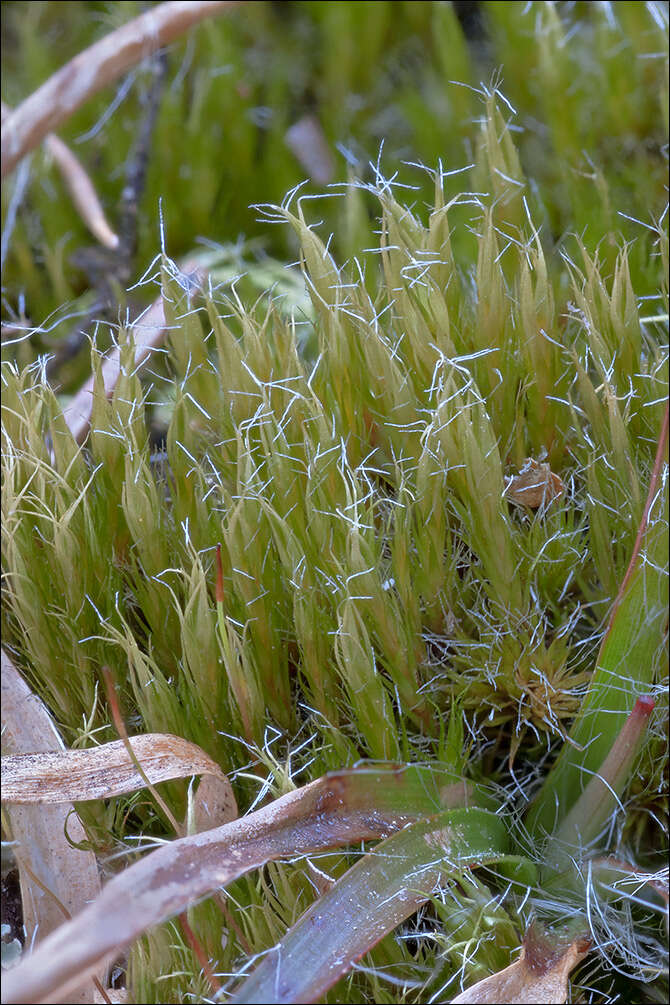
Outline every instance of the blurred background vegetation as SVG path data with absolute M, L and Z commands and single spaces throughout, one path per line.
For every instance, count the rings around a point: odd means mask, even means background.
M 124 230 L 122 194 L 130 170 L 146 163 L 146 177 L 140 185 L 135 247 L 123 263 L 94 247 L 47 155 L 37 150 L 3 187 L 3 320 L 8 324 L 3 351 L 23 363 L 58 349 L 59 381 L 65 389 L 76 386 L 90 367 L 79 332 L 112 308 L 115 322 L 127 306 L 138 308 L 147 292 L 124 293 L 152 262 L 159 244 L 159 201 L 163 210 L 169 254 L 177 258 L 192 249 L 197 238 L 229 246 L 241 272 L 264 254 L 291 262 L 298 248 L 287 228 L 269 228 L 249 206 L 261 202 L 280 202 L 289 189 L 307 179 L 306 194 L 355 176 L 371 182 L 379 158 L 384 171 L 418 187 L 407 199 L 420 206 L 432 197 L 432 179 L 402 167 L 406 161 L 458 172 L 445 180 L 446 198 L 478 183 L 477 170 L 462 172 L 477 161 L 478 126 L 485 109 L 480 88 L 496 82 L 516 113 L 510 126 L 525 177 L 531 178 L 545 249 L 576 232 L 612 266 L 621 237 L 634 242 L 629 261 L 637 294 L 655 293 L 643 227 L 620 214 L 647 222 L 662 211 L 667 170 L 667 3 L 255 2 L 205 21 L 163 54 L 146 60 L 114 87 L 106 89 L 73 115 L 60 132 L 92 174 L 113 228 Z M 3 3 L 2 42 L 2 101 L 14 107 L 74 54 L 150 6 L 145 3 Z M 343 214 L 341 200 L 321 200 L 317 208 L 324 235 L 338 229 L 332 250 L 340 261 L 371 244 L 377 208 L 363 196 Z M 287 131 L 307 117 L 326 142 L 326 159 L 313 165 L 320 139 L 309 133 L 288 146 Z M 473 258 L 466 227 L 452 235 L 456 260 Z M 13 324 L 42 330 L 16 343 Z

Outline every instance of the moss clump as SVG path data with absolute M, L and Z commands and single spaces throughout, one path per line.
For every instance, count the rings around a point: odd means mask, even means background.
M 624 577 L 643 515 L 667 393 L 667 221 L 660 200 L 660 154 L 650 108 L 658 105 L 660 7 L 618 3 L 613 24 L 602 5 L 588 5 L 584 34 L 571 32 L 569 9 L 483 5 L 495 52 L 527 42 L 532 73 L 506 72 L 519 118 L 494 86 L 464 96 L 447 133 L 471 140 L 471 176 L 407 166 L 402 187 L 373 165 L 360 181 L 330 189 L 323 229 L 313 227 L 301 192 L 260 208 L 259 217 L 274 250 L 298 249 L 300 262 L 258 300 L 258 264 L 230 253 L 207 258 L 213 281 L 206 295 L 196 294 L 165 255 L 158 274 L 171 331 L 147 378 L 136 373 L 131 332 L 116 328 L 124 371 L 109 402 L 98 392 L 85 451 L 77 449 L 40 365 L 3 364 L 3 638 L 20 668 L 51 708 L 71 746 L 115 738 L 99 683 L 104 663 L 114 670 L 130 732 L 166 730 L 198 743 L 231 774 L 242 811 L 267 791 L 275 795 L 363 757 L 407 761 L 451 761 L 446 722 L 462 719 L 471 774 L 526 804 L 567 735 L 594 672 L 609 610 Z M 521 905 L 499 876 L 455 879 L 413 923 L 380 943 L 365 963 L 328 994 L 331 1001 L 423 1001 L 508 962 L 532 910 L 555 919 L 578 907 L 541 888 Z M 189 922 L 223 980 L 238 974 L 245 959 L 274 945 L 316 896 L 309 864 L 274 864 L 228 889 L 229 925 L 210 900 L 190 911 Z M 659 925 L 630 902 L 603 917 L 597 954 L 575 983 L 605 1001 L 617 966 L 617 994 L 641 997 L 639 981 L 660 981 Z M 613 826 L 611 843 L 654 868 L 666 837 L 662 708 L 657 708 L 654 731 Z M 133 950 L 131 971 L 137 1001 L 204 1001 L 208 992 L 190 948 L 166 925 Z M 151 807 L 135 797 L 81 810 L 98 850 L 166 831 Z M 421 91 L 402 92 L 422 158 L 433 165 L 450 145 L 442 136 L 438 152 L 423 147 L 445 86 L 433 66 Z M 364 18 L 370 34 L 392 32 L 387 4 L 291 5 L 290 18 Z M 663 588 L 668 549 L 664 494 L 653 505 L 642 556 L 657 593 Z M 659 638 L 641 663 L 632 649 L 620 690 L 660 692 L 668 661 Z M 430 23 L 444 61 L 445 37 L 461 39 L 449 4 L 401 6 L 420 34 Z M 552 490 L 536 509 L 513 497 L 514 479 L 527 470 L 549 471 Z M 146 418 L 158 409 L 170 421 L 162 451 L 152 454 Z M 634 85 L 624 97 L 616 85 L 625 53 L 635 53 Z M 225 618 L 217 623 L 215 553 L 222 545 Z M 248 170 L 249 199 L 278 198 L 265 178 Z M 180 818 L 186 805 L 186 785 L 170 783 L 165 797 Z M 206 218 L 212 204 L 206 182 L 187 191 Z M 317 863 L 330 876 L 341 875 L 349 859 L 335 854 Z M 202 78 L 190 113 L 196 125 L 211 82 Z M 345 99 L 326 131 L 335 137 L 348 127 Z M 183 153 L 209 159 L 212 146 L 201 134 Z M 23 220 L 14 245 L 20 261 L 30 262 Z M 220 25 L 205 44 L 236 48 Z M 620 154 L 638 133 L 648 138 L 622 165 Z M 167 206 L 178 205 L 169 171 L 162 180 Z M 639 629 L 659 616 L 651 591 Z M 248 277 L 231 283 L 230 260 L 243 261 Z M 347 63 L 349 88 L 364 69 Z M 251 18 L 268 18 L 265 5 L 255 4 Z M 241 213 L 246 189 L 237 189 L 234 208 Z M 584 176 L 583 149 L 594 162 Z
M 287 316 L 276 291 L 248 309 L 223 286 L 194 301 L 169 259 L 161 265 L 174 399 L 161 478 L 148 444 L 143 406 L 147 394 L 132 366 L 133 344 L 123 331 L 124 371 L 110 403 L 96 395 L 89 448 L 80 454 L 63 423 L 58 403 L 37 372 L 5 369 L 4 513 L 5 635 L 22 667 L 51 705 L 70 742 L 111 737 L 107 712 L 96 696 L 99 667 L 108 662 L 123 685 L 126 712 L 142 729 L 176 733 L 200 744 L 234 775 L 243 801 L 256 794 L 247 759 L 270 768 L 274 791 L 362 757 L 413 761 L 440 758 L 446 720 L 452 707 L 463 708 L 472 740 L 473 770 L 491 782 L 534 777 L 547 749 L 564 737 L 590 678 L 605 615 L 627 568 L 649 483 L 667 385 L 667 356 L 657 323 L 641 320 L 624 245 L 609 277 L 576 239 L 573 254 L 547 254 L 533 220 L 533 198 L 515 169 L 508 131 L 490 96 L 479 170 L 506 158 L 508 182 L 492 203 L 467 193 L 445 205 L 440 172 L 434 173 L 434 204 L 424 216 L 403 206 L 380 174 L 374 189 L 381 211 L 378 253 L 340 267 L 304 216 L 299 197 L 263 210 L 268 220 L 287 222 L 298 237 L 310 307 Z M 239 881 L 233 894 L 248 953 L 268 946 L 309 897 L 300 866 L 275 866 L 262 883 Z M 534 510 L 507 498 L 508 483 L 529 458 L 549 465 L 558 489 Z M 218 631 L 212 595 L 214 549 L 221 542 L 224 566 L 225 626 Z M 641 236 L 661 273 L 667 240 L 661 228 L 648 227 Z M 452 234 L 469 233 L 473 267 L 465 272 L 452 253 Z M 654 553 L 662 546 L 668 523 L 653 507 Z M 227 973 L 241 947 L 231 935 L 224 957 L 214 956 Z M 641 683 L 663 667 L 660 638 L 653 667 L 638 668 Z M 133 819 L 146 831 L 157 823 L 138 805 Z M 181 811 L 184 793 L 173 784 L 170 796 Z

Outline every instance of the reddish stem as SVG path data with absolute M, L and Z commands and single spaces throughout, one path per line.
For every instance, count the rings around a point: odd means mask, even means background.
M 183 933 L 200 965 L 208 981 L 215 992 L 221 992 L 222 986 L 213 973 L 209 960 L 204 950 L 188 922 L 186 912 L 182 912 L 179 916 L 179 920 Z
M 224 591 L 223 570 L 221 552 L 221 543 L 217 544 L 216 555 L 217 576 L 216 583 L 216 603 L 224 603 Z

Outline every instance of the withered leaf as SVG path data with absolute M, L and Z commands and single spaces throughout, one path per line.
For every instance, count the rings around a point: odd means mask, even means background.
M 5 757 L 2 764 L 2 802 L 17 803 L 58 803 L 108 798 L 144 787 L 146 782 L 131 759 L 123 741 L 114 741 L 91 749 L 23 754 Z M 179 737 L 168 734 L 145 734 L 129 738 L 134 752 L 148 779 L 153 783 L 196 775 L 205 775 L 200 786 L 202 793 L 196 804 L 196 825 L 200 830 L 208 820 L 211 828 L 237 817 L 237 808 L 231 786 L 220 767 L 196 745 Z
M 13 849 L 19 870 L 23 919 L 27 945 L 38 945 L 52 932 L 59 928 L 67 915 L 75 915 L 100 894 L 101 885 L 94 853 L 71 846 L 65 836 L 65 829 L 73 842 L 82 843 L 86 837 L 83 827 L 72 806 L 65 801 L 61 806 L 13 805 L 6 806 L 7 835 L 15 842 Z M 1 655 L 2 703 L 2 740 L 3 754 L 15 756 L 27 751 L 60 752 L 64 746 L 54 722 L 44 704 L 29 688 L 3 648 Z M 72 987 L 69 1000 L 78 1005 L 94 1002 L 96 992 L 90 980 L 85 979 Z M 106 968 L 104 964 L 91 970 L 91 975 L 106 983 Z
M 452 1000 L 451 1005 L 525 1005 L 563 1005 L 568 999 L 568 982 L 570 973 L 588 952 L 591 944 L 589 937 L 582 933 L 569 941 L 559 934 L 553 937 L 546 934 L 536 925 L 531 925 L 525 937 L 521 957 L 507 968 L 480 981 Z
M 538 462 L 528 457 L 518 474 L 508 479 L 503 495 L 510 501 L 534 509 L 547 504 L 562 495 L 564 491 L 564 486 L 560 477 L 551 471 L 549 464 Z

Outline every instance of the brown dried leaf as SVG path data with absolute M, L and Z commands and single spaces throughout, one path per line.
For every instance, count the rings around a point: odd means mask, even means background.
M 564 486 L 559 476 L 552 472 L 549 465 L 527 458 L 518 475 L 509 478 L 505 488 L 504 495 L 509 501 L 535 509 L 547 504 L 563 494 Z
M 144 787 L 145 782 L 129 755 L 123 741 L 114 741 L 95 748 L 48 753 L 33 753 L 4 757 L 2 765 L 2 800 L 11 803 L 57 803 L 108 798 Z M 235 819 L 237 811 L 234 795 L 229 782 L 219 766 L 195 744 L 170 734 L 146 734 L 129 738 L 129 742 L 148 779 L 153 783 L 196 775 L 204 775 L 208 780 L 200 798 L 196 798 L 195 814 L 198 830 L 210 820 L 209 827 Z
M 43 945 L 4 976 L 4 1001 L 9 1005 L 61 1001 L 80 981 L 136 939 L 143 931 L 179 913 L 198 899 L 265 863 L 386 836 L 434 810 L 435 799 L 439 806 L 462 806 L 472 799 L 472 792 L 463 781 L 431 787 L 433 774 L 418 773 L 412 768 L 335 772 L 287 795 L 243 818 L 160 847 L 111 880 L 96 900 L 49 937 Z
M 13 849 L 19 868 L 21 894 L 27 945 L 38 944 L 64 923 L 65 913 L 75 915 L 100 894 L 101 886 L 94 853 L 73 848 L 65 838 L 65 825 L 72 842 L 81 843 L 87 838 L 72 805 L 57 806 L 7 806 L 6 811 L 11 839 L 17 843 Z M 30 690 L 3 649 L 1 655 L 2 683 L 2 749 L 16 755 L 28 750 L 49 752 L 63 748 L 63 743 L 45 706 Z M 71 1002 L 89 1003 L 94 1001 L 93 985 L 89 983 L 82 989 L 80 981 L 73 985 Z M 89 972 L 105 983 L 105 966 L 101 965 Z
M 480 981 L 452 1000 L 451 1005 L 535 1005 L 563 1005 L 568 999 L 568 982 L 570 973 L 588 952 L 591 944 L 588 936 L 582 935 L 569 941 L 560 934 L 550 936 L 543 933 L 539 926 L 532 925 L 526 934 L 520 959 L 500 972 Z
M 224 773 L 216 774 L 207 773 L 202 776 L 195 797 L 193 811 L 193 830 L 198 833 L 223 825 L 237 818 L 237 804 L 229 780 Z

